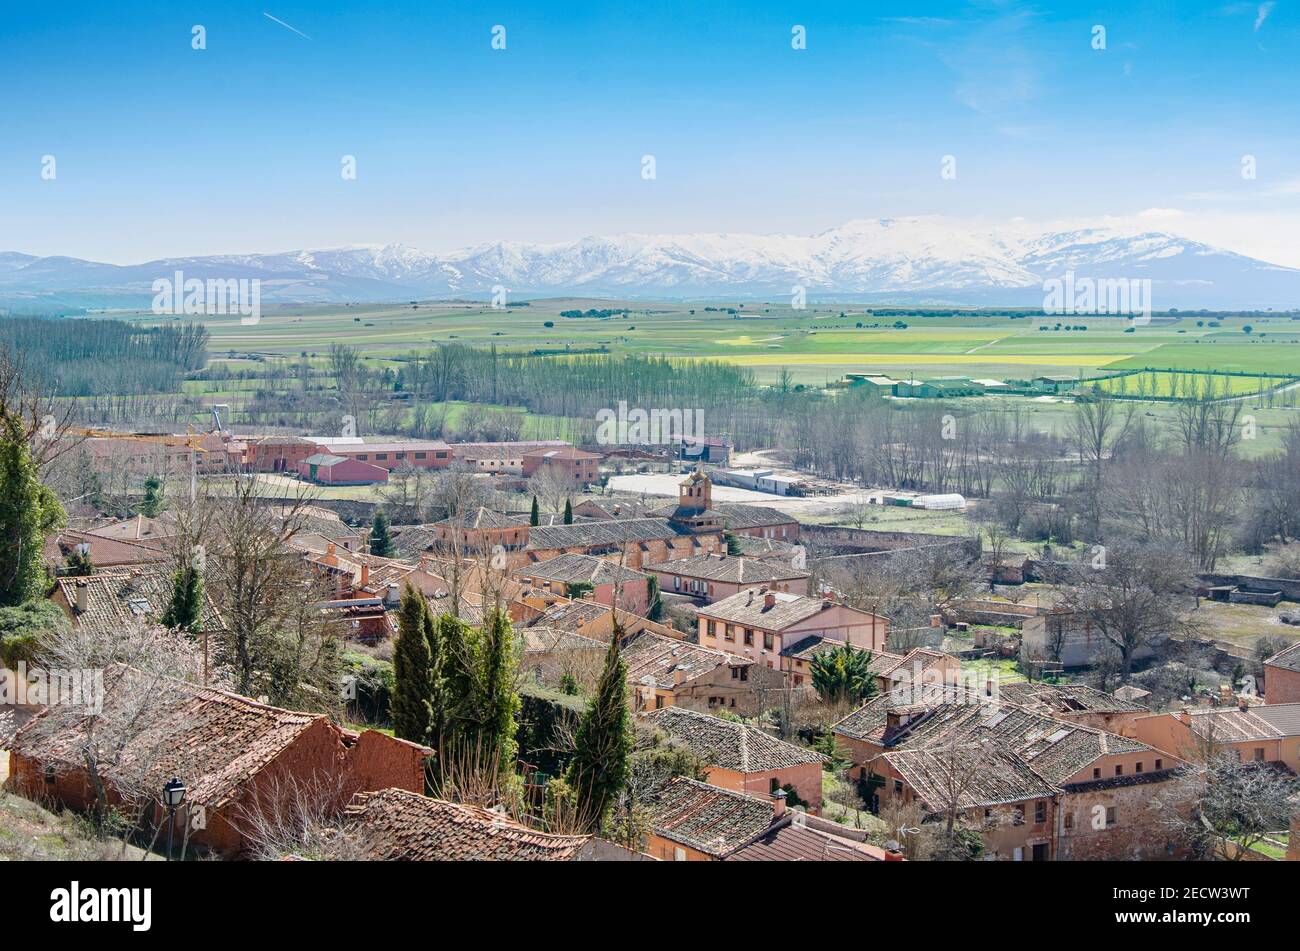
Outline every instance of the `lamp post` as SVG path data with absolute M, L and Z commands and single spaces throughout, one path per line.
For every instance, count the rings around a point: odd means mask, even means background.
M 174 818 L 177 808 L 182 804 L 188 788 L 178 779 L 174 777 L 163 786 L 163 798 L 168 810 L 167 861 L 171 861 L 172 853 L 174 826 Z

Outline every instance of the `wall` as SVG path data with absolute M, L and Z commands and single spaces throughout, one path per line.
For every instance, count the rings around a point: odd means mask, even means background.
M 1266 701 L 1271 704 L 1300 702 L 1300 671 L 1288 670 L 1277 666 L 1265 665 L 1264 689 Z

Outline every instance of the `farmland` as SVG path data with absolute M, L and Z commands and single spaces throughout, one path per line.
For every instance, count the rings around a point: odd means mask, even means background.
M 774 381 L 785 370 L 796 384 L 823 385 L 849 372 L 879 371 L 890 374 L 1020 377 L 1063 372 L 1089 378 L 1128 369 L 1232 370 L 1283 375 L 1300 373 L 1300 322 L 1285 315 L 1209 320 L 1191 315 L 1134 327 L 1118 317 L 1072 317 L 1064 327 L 1059 319 L 980 312 L 965 316 L 879 316 L 861 306 L 811 306 L 803 311 L 771 303 L 631 303 L 603 300 L 555 299 L 495 310 L 473 302 L 268 308 L 257 325 L 243 326 L 234 318 L 210 318 L 211 351 L 216 359 L 245 356 L 317 359 L 332 341 L 355 345 L 370 360 L 387 363 L 413 350 L 453 341 L 517 352 L 604 352 L 716 358 L 752 368 L 759 383 Z M 627 308 L 628 314 L 604 318 L 559 316 L 562 311 Z M 158 318 L 139 314 L 136 319 L 153 322 Z

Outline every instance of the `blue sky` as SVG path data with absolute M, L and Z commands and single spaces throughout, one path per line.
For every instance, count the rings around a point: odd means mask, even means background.
M 128 262 L 165 256 L 399 242 L 438 252 L 490 240 L 557 241 L 603 233 L 725 231 L 812 233 L 857 218 L 931 214 L 1051 222 L 1105 219 L 1143 222 L 1300 267 L 1300 2 L 1063 4 L 977 3 L 571 3 L 294 2 L 120 3 L 47 3 L 13 9 L 0 36 L 0 78 L 5 94 L 0 139 L 0 249 Z M 1242 180 L 1242 155 L 1256 156 L 1257 179 Z M 343 155 L 356 156 L 356 180 L 339 175 Z M 939 176 L 944 155 L 956 156 L 956 180 Z M 191 49 L 193 25 L 206 27 L 206 50 Z M 807 49 L 790 47 L 794 25 L 806 27 Z M 492 50 L 492 27 L 506 27 L 506 49 Z M 656 179 L 642 179 L 641 158 L 655 156 Z M 1106 29 L 1106 50 L 1092 49 L 1093 26 Z M 40 177 L 45 155 L 55 156 L 56 179 Z

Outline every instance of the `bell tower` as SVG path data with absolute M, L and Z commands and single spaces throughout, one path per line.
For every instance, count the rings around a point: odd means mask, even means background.
M 711 488 L 711 479 L 698 469 L 679 484 L 679 508 L 706 511 L 712 507 Z

